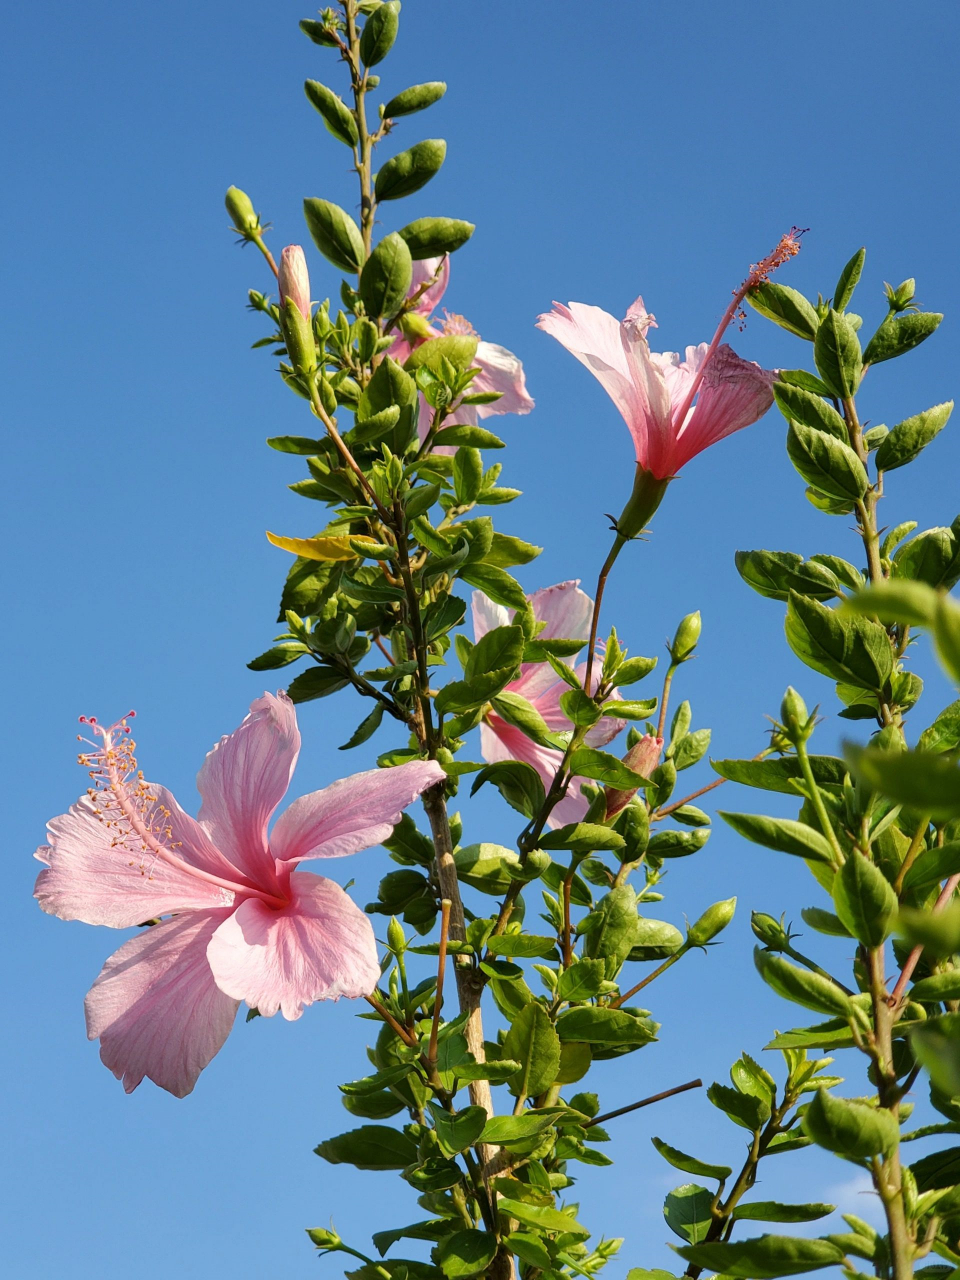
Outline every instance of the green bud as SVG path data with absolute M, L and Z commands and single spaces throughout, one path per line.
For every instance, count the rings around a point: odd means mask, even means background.
M 812 735 L 815 717 L 809 715 L 804 701 L 797 691 L 791 686 L 787 690 L 782 701 L 780 713 L 782 724 L 791 743 L 795 745 L 805 742 Z
M 387 928 L 387 940 L 388 946 L 393 953 L 398 955 L 403 953 L 406 947 L 406 940 L 403 928 L 400 922 L 396 916 L 392 916 Z
M 337 1232 L 331 1228 L 330 1230 L 317 1228 L 314 1229 L 307 1229 L 307 1233 L 312 1242 L 319 1248 L 335 1250 L 343 1243 Z
M 433 331 L 429 321 L 423 316 L 414 312 L 410 312 L 403 315 L 400 320 L 399 326 L 405 338 L 412 343 L 421 340 L 426 340 L 433 337 Z
M 701 616 L 699 610 L 684 617 L 679 625 L 672 643 L 668 648 L 674 665 L 688 660 L 692 655 L 700 638 L 701 630 Z
M 753 911 L 751 917 L 751 927 L 758 940 L 768 949 L 775 952 L 782 952 L 789 946 L 790 936 L 789 931 L 784 927 L 782 917 L 779 922 L 767 913 Z
M 638 464 L 636 470 L 632 494 L 616 523 L 618 534 L 625 539 L 635 538 L 641 533 L 658 508 L 664 496 L 670 479 L 660 479 Z
M 295 373 L 299 375 L 315 373 L 316 369 L 316 351 L 310 322 L 304 317 L 293 300 L 288 298 L 280 312 L 280 321 L 287 350 Z
M 246 193 L 235 186 L 231 186 L 226 193 L 225 202 L 226 208 L 237 231 L 244 235 L 250 235 L 259 230 L 260 225 L 259 218 L 253 207 L 252 203 Z
M 734 916 L 737 899 L 734 897 L 714 903 L 687 931 L 687 944 L 691 946 L 704 946 L 729 925 Z
M 913 302 L 915 296 L 916 282 L 914 278 L 908 278 L 895 288 L 885 283 L 885 294 L 891 311 L 897 312 L 906 310 Z

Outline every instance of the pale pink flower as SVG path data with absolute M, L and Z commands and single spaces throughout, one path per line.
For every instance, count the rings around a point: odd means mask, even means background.
M 648 778 L 659 763 L 660 756 L 663 746 L 663 738 L 647 734 L 641 737 L 627 752 L 623 759 L 624 764 L 639 775 Z M 609 823 L 626 807 L 637 793 L 637 789 L 623 790 L 615 790 L 607 786 L 605 790 L 606 804 L 605 819 Z
M 307 321 L 311 319 L 310 281 L 304 253 L 300 245 L 289 245 L 282 250 L 281 259 L 278 271 L 278 282 L 281 308 L 289 298 Z
M 292 1021 L 314 1000 L 364 996 L 374 990 L 380 973 L 371 922 L 336 882 L 297 869 L 305 859 L 342 857 L 386 840 L 405 807 L 445 775 L 433 761 L 357 774 L 295 800 L 278 818 L 268 838 L 268 824 L 288 788 L 301 745 L 295 710 L 287 695 L 262 695 L 236 732 L 223 738 L 208 755 L 197 778 L 203 804 L 195 821 L 163 786 L 145 782 L 138 771 L 126 720 L 107 729 L 87 720 L 101 743 L 81 757 L 95 784 L 69 811 L 48 823 L 49 842 L 34 855 L 45 865 L 34 891 L 42 909 L 61 918 L 125 929 L 162 917 L 110 956 L 85 1001 L 88 1037 L 100 1040 L 103 1061 L 131 1092 L 146 1076 L 178 1097 L 186 1095 L 229 1035 L 240 1000 L 269 1017 L 279 1011 Z
M 443 421 L 445 426 L 463 423 L 476 425 L 478 418 L 509 413 L 526 414 L 534 408 L 534 402 L 527 392 L 522 364 L 515 355 L 500 345 L 479 340 L 474 364 L 481 369 L 470 386 L 470 393 L 500 392 L 500 399 L 486 405 L 462 407 Z M 445 293 L 450 275 L 449 256 L 413 261 L 413 281 L 408 296 L 412 296 L 427 282 L 437 278 L 420 297 L 411 313 L 429 322 Z M 445 318 L 438 323 L 429 323 L 430 336 L 436 337 L 451 334 L 475 335 L 475 330 L 464 317 L 444 312 Z M 413 349 L 427 339 L 410 340 L 399 334 L 389 350 L 390 357 L 402 364 L 408 359 Z M 421 438 L 425 437 L 431 411 L 421 399 L 419 423 Z
M 539 639 L 559 638 L 588 640 L 594 602 L 579 587 L 579 579 L 542 589 L 528 596 L 535 618 L 547 625 L 538 634 Z M 548 789 L 563 758 L 560 750 L 538 744 L 491 710 L 481 725 L 481 754 L 488 763 L 514 759 L 531 764 Z M 570 689 L 548 663 L 523 664 L 517 678 L 506 686 L 506 691 L 521 695 L 531 702 L 553 732 L 570 731 L 574 727 L 561 708 L 559 697 Z M 474 637 L 477 641 L 492 628 L 509 624 L 513 612 L 491 601 L 481 591 L 474 591 L 472 599 Z M 553 811 L 548 825 L 555 827 L 582 820 L 589 806 L 581 791 L 582 778 L 574 778 L 565 797 Z M 603 747 L 619 734 L 625 726 L 625 721 L 605 717 L 588 732 L 586 740 L 591 747 Z M 595 687 L 602 667 L 602 658 L 594 660 L 593 681 Z M 584 661 L 576 670 L 582 681 L 587 665 Z
M 687 347 L 683 361 L 678 353 L 651 353 L 646 334 L 656 321 L 638 297 L 621 323 L 599 307 L 572 302 L 567 307 L 555 302 L 553 311 L 539 317 L 537 326 L 555 338 L 594 374 L 618 408 L 632 434 L 638 465 L 659 480 L 671 479 L 691 458 L 719 440 L 757 421 L 772 404 L 775 373 L 740 358 L 728 345 L 717 342 Z

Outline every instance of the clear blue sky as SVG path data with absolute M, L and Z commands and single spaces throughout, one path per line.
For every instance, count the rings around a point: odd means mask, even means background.
M 264 436 L 307 429 L 301 408 L 250 344 L 262 330 L 243 307 L 248 286 L 270 287 L 258 257 L 233 246 L 221 200 L 236 182 L 276 225 L 273 246 L 307 239 L 299 209 L 304 195 L 354 202 L 344 155 L 303 99 L 304 77 L 329 78 L 331 61 L 297 32 L 300 4 L 171 0 L 163 5 L 94 1 L 74 10 L 15 5 L 5 22 L 5 477 L 3 578 L 7 780 L 3 1106 L 8 1185 L 1 1196 L 7 1273 L 18 1280 L 295 1279 L 319 1274 L 301 1228 L 330 1221 L 363 1248 L 370 1230 L 416 1219 L 414 1195 L 395 1178 L 323 1165 L 310 1147 L 351 1124 L 334 1084 L 363 1070 L 366 1028 L 347 1005 L 313 1007 L 300 1023 L 242 1022 L 189 1100 L 177 1101 L 147 1083 L 128 1098 L 83 1037 L 82 997 L 117 935 L 44 917 L 30 898 L 45 819 L 67 809 L 84 781 L 74 762 L 76 715 L 138 709 L 142 766 L 195 811 L 194 774 L 211 742 L 234 727 L 265 681 L 243 665 L 269 643 L 285 556 L 265 543 L 264 528 L 312 533 L 316 514 L 286 489 L 299 464 L 264 448 Z M 450 82 L 445 102 L 397 130 L 398 143 L 445 135 L 450 147 L 443 174 L 397 216 L 444 213 L 477 222 L 475 240 L 456 257 L 448 305 L 524 358 L 536 414 L 504 421 L 508 482 L 526 490 L 500 526 L 548 548 L 521 576 L 530 589 L 575 576 L 589 589 L 608 541 L 602 512 L 621 508 L 633 463 L 626 431 L 600 387 L 533 323 L 554 298 L 597 303 L 618 314 L 642 291 L 665 350 L 708 339 L 733 286 L 791 223 L 812 228 L 783 282 L 830 293 L 840 267 L 861 242 L 869 248 L 858 308 L 872 325 L 882 313 L 881 282 L 916 275 L 921 302 L 948 315 L 938 336 L 905 360 L 872 372 L 863 398 L 869 419 L 890 424 L 958 392 L 956 6 L 735 0 L 674 5 L 610 0 L 604 5 L 406 0 L 397 51 L 383 69 L 386 94 L 427 78 Z M 788 681 L 831 711 L 820 732 L 826 748 L 841 736 L 828 683 L 786 656 L 781 606 L 755 597 L 735 575 L 733 551 L 746 547 L 838 552 L 860 562 L 848 522 L 814 514 L 783 451 L 784 425 L 776 414 L 690 464 L 656 519 L 652 541 L 622 556 L 606 616 L 636 652 L 657 652 L 682 613 L 703 609 L 702 655 L 679 680 L 718 755 L 753 754 Z M 735 892 L 742 907 L 721 948 L 688 959 L 652 990 L 650 1004 L 665 1024 L 661 1043 L 595 1072 L 609 1108 L 696 1075 L 720 1079 L 741 1047 L 758 1052 L 773 1028 L 803 1021 L 766 991 L 752 970 L 749 907 L 793 913 L 817 896 L 806 872 L 718 830 L 703 855 L 671 867 L 664 915 L 676 922 Z M 676 1177 L 648 1145 L 651 1132 L 728 1164 L 740 1158 L 741 1136 L 696 1093 L 616 1122 L 613 1171 L 586 1171 L 580 1186 L 584 1220 L 608 1234 L 630 1233 L 612 1280 L 632 1265 L 671 1265 L 659 1204 Z M 947 525 L 959 510 L 957 427 L 951 426 L 916 468 L 891 477 L 883 518 Z M 370 764 L 381 743 L 337 753 L 359 715 L 346 694 L 302 709 L 306 747 L 295 785 L 303 791 Z M 763 1189 L 772 1196 L 834 1198 L 870 1217 L 847 1166 L 822 1153 L 785 1158 Z M 796 366 L 810 349 L 754 317 L 734 345 L 767 366 Z M 469 806 L 467 838 L 513 841 L 513 815 L 495 798 Z M 364 901 L 390 863 L 376 852 L 334 866 Z M 337 278 L 312 254 L 316 297 L 335 290 Z M 928 687 L 929 718 L 948 694 L 936 677 Z M 761 807 L 747 792 L 723 797 L 731 807 Z

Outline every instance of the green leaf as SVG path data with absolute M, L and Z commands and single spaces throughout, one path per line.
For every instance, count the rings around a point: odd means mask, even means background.
M 417 1145 L 407 1134 L 386 1126 L 367 1125 L 321 1142 L 315 1149 L 315 1153 L 332 1164 L 350 1164 L 365 1170 L 389 1170 L 402 1169 L 417 1160 Z
M 500 1146 L 504 1146 L 522 1142 L 541 1133 L 556 1122 L 557 1117 L 554 1111 L 539 1111 L 525 1110 L 522 1114 L 493 1116 L 487 1120 L 480 1138 L 482 1142 Z M 559 1052 L 556 1061 L 559 1063 Z
M 699 851 L 706 843 L 711 835 L 708 827 L 692 831 L 671 830 L 660 832 L 652 837 L 647 845 L 648 852 L 658 858 L 668 858 L 688 856 Z
M 406 243 L 414 260 L 419 260 L 451 253 L 462 247 L 472 235 L 475 228 L 474 224 L 465 221 L 443 217 L 422 217 L 400 229 L 398 233 Z
M 626 845 L 623 836 L 611 828 L 597 824 L 576 823 L 566 825 L 543 835 L 539 842 L 541 849 L 562 849 L 577 853 L 590 853 L 599 850 L 620 850 Z
M 600 720 L 602 712 L 593 699 L 579 689 L 572 689 L 560 695 L 560 706 L 562 711 L 573 724 L 578 726 L 591 727 Z
M 803 479 L 820 492 L 841 500 L 856 501 L 863 497 L 870 484 L 865 468 L 849 445 L 819 430 L 791 422 L 788 429 L 787 452 L 794 466 Z
M 378 701 L 373 709 L 361 722 L 348 741 L 341 746 L 339 750 L 346 750 L 357 746 L 368 740 L 380 725 L 384 712 L 384 705 Z
M 581 1226 L 571 1214 L 545 1205 L 532 1204 L 500 1196 L 498 1210 L 506 1217 L 513 1218 L 526 1225 L 545 1233 L 571 1235 L 584 1240 L 590 1235 L 589 1230 Z
M 460 446 L 465 445 L 476 449 L 505 447 L 504 441 L 493 433 L 481 427 L 468 424 L 456 424 L 452 426 L 443 428 L 437 438 L 437 443 L 444 446 Z
M 879 868 L 855 849 L 848 856 L 833 881 L 833 897 L 838 917 L 851 934 L 867 947 L 880 946 L 892 930 L 898 908 L 897 896 Z
M 798 795 L 792 780 L 801 781 L 803 776 L 798 759 L 794 755 L 777 759 L 759 760 L 711 760 L 711 767 L 722 777 L 751 787 L 793 795 Z M 820 787 L 834 789 L 841 788 L 848 768 L 841 758 L 829 756 L 810 756 L 809 760 L 815 780 Z
M 397 405 L 401 408 L 400 420 L 394 432 L 394 441 L 398 452 L 403 450 L 414 436 L 418 409 L 418 390 L 414 379 L 396 362 L 386 354 L 381 360 L 363 393 L 357 411 L 358 420 L 367 421 L 390 406 Z
M 934 1087 L 947 1097 L 956 1098 L 960 1092 L 960 1014 L 953 1012 L 911 1026 L 910 1043 L 918 1060 L 925 1067 Z M 917 988 L 923 986 L 922 982 L 915 985 L 911 992 L 911 998 L 921 998 L 916 995 Z
M 478 337 L 462 334 L 452 334 L 428 339 L 415 348 L 407 359 L 404 366 L 407 370 L 414 371 L 423 367 L 428 368 L 439 377 L 443 375 L 443 361 L 447 360 L 457 369 L 463 371 L 473 365 L 478 345 Z
M 316 666 L 308 669 L 296 677 L 288 687 L 287 692 L 292 701 L 296 704 L 328 696 L 344 687 L 348 682 L 337 668 L 322 666 Z
M 762 977 L 773 990 L 784 998 L 816 1011 L 848 1018 L 853 1014 L 855 1008 L 849 996 L 830 978 L 799 968 L 780 957 L 755 947 L 754 956 L 755 964 Z
M 649 784 L 649 779 L 631 769 L 616 757 L 608 753 L 589 747 L 582 747 L 572 753 L 569 762 L 570 768 L 575 775 L 596 780 L 618 790 L 635 790 Z
M 833 865 L 834 857 L 830 844 L 821 833 L 799 821 L 747 814 L 718 811 L 720 816 L 743 837 L 762 846 L 806 859 Z
M 843 312 L 849 304 L 861 275 L 866 253 L 865 248 L 861 247 L 853 256 L 845 266 L 838 281 L 833 302 L 835 309 L 839 312 Z
M 863 356 L 865 363 L 874 364 L 899 356 L 923 342 L 936 330 L 943 318 L 942 314 L 917 312 L 899 316 L 889 315 L 882 323 L 869 342 Z
M 764 1235 L 753 1239 L 729 1243 L 709 1242 L 679 1247 L 678 1251 L 687 1261 L 731 1280 L 775 1280 L 779 1277 L 795 1275 L 842 1264 L 845 1254 L 839 1246 L 827 1240 L 788 1237 L 775 1235 Z
M 486 782 L 491 780 L 508 804 L 527 818 L 533 818 L 545 802 L 545 793 L 542 781 L 531 765 L 517 761 L 503 761 L 487 766 L 478 773 L 471 789 L 471 796 Z
M 847 427 L 839 412 L 819 395 L 789 383 L 779 382 L 774 385 L 774 396 L 778 406 L 788 421 L 794 421 L 810 428 L 816 429 L 846 443 L 850 442 Z
M 787 286 L 766 282 L 747 293 L 746 300 L 755 310 L 783 328 L 797 336 L 811 341 L 815 338 L 819 323 L 817 312 L 802 294 Z
M 656 697 L 644 700 L 614 699 L 606 703 L 602 711 L 602 715 L 613 719 L 636 720 L 647 720 L 657 708 L 658 699 Z
M 405 1108 L 404 1100 L 392 1092 L 385 1090 L 380 1092 L 360 1095 L 348 1095 L 341 1099 L 343 1105 L 350 1114 L 360 1119 L 383 1120 L 396 1115 Z
M 677 928 L 668 922 L 641 917 L 637 920 L 637 930 L 635 942 L 629 956 L 630 960 L 636 962 L 650 961 L 664 959 L 678 951 L 685 941 L 684 936 Z
M 368 315 L 376 318 L 394 316 L 400 309 L 410 288 L 412 279 L 412 261 L 409 249 L 403 239 L 397 233 L 389 233 L 378 244 L 362 268 L 359 285 L 360 296 Z
M 948 756 L 918 751 L 890 752 L 847 744 L 847 755 L 853 770 L 866 784 L 899 803 L 904 804 L 920 813 L 928 813 L 934 821 L 944 821 L 960 815 L 960 769 Z
M 399 1228 L 374 1233 L 372 1237 L 373 1243 L 381 1257 L 398 1241 L 404 1238 L 433 1241 L 440 1240 L 449 1228 L 449 1219 L 435 1218 Z
M 466 446 L 459 448 L 454 458 L 453 475 L 456 498 L 460 506 L 468 506 L 476 501 L 482 485 L 483 465 L 479 450 Z
M 756 1220 L 789 1223 L 810 1222 L 826 1216 L 835 1211 L 836 1206 L 822 1203 L 796 1204 L 785 1204 L 772 1201 L 757 1201 L 738 1204 L 733 1211 L 733 1217 L 738 1220 Z
M 288 665 L 309 652 L 308 647 L 300 642 L 285 642 L 269 649 L 247 664 L 249 669 L 256 671 L 276 669 Z
M 321 116 L 328 131 L 339 140 L 350 147 L 356 145 L 359 140 L 358 127 L 353 115 L 339 96 L 322 84 L 313 80 L 307 80 L 304 87 L 308 99 Z
M 940 847 L 936 847 L 922 851 L 904 877 L 903 886 L 905 891 L 917 893 L 927 890 L 956 874 L 960 874 L 960 842 L 952 842 Z
M 708 1100 L 736 1123 L 752 1132 L 760 1130 L 770 1117 L 770 1106 L 765 1100 L 714 1081 L 707 1091 Z
M 802 1121 L 803 1132 L 820 1146 L 846 1158 L 857 1161 L 880 1155 L 887 1156 L 896 1150 L 899 1140 L 899 1124 L 891 1112 L 858 1101 L 839 1098 L 820 1088 L 806 1109 Z
M 475 645 L 465 666 L 464 673 L 468 680 L 497 668 L 518 669 L 523 658 L 524 638 L 522 627 L 514 625 L 507 625 L 493 628 L 485 633 Z
M 837 916 L 830 912 L 816 907 L 810 907 L 801 909 L 801 917 L 810 927 L 827 936 L 850 937 L 850 933 Z
M 651 1141 L 662 1157 L 675 1168 L 692 1175 L 713 1178 L 723 1183 L 731 1174 L 733 1170 L 729 1167 L 709 1164 L 687 1155 L 658 1138 L 654 1137 Z
M 623 1010 L 594 1006 L 578 1006 L 567 1010 L 558 1017 L 556 1026 L 561 1041 L 581 1041 L 586 1043 L 602 1045 L 645 1045 L 656 1038 L 649 1025 Z
M 486 563 L 502 568 L 508 568 L 512 566 L 526 564 L 537 558 L 543 552 L 541 548 L 513 536 L 495 532 L 490 549 L 485 557 Z
M 560 1039 L 543 1006 L 535 1001 L 524 1007 L 514 1020 L 504 1039 L 502 1049 L 504 1056 L 521 1062 L 521 1070 L 511 1081 L 511 1088 L 521 1097 L 536 1097 L 547 1090 L 556 1080 L 560 1065 Z
M 268 446 L 279 452 L 304 456 L 315 455 L 324 448 L 324 441 L 298 436 L 278 436 L 267 438 L 266 442 Z
M 937 405 L 921 413 L 906 419 L 892 428 L 877 451 L 876 466 L 879 471 L 889 471 L 913 461 L 919 454 L 940 432 L 950 417 L 954 404 L 952 400 Z
M 841 399 L 853 397 L 857 392 L 862 374 L 863 357 L 857 335 L 848 317 L 831 309 L 819 325 L 814 344 L 814 357 L 818 372 L 823 381 L 834 395 Z
M 744 581 L 763 597 L 786 601 L 791 590 L 821 601 L 829 600 L 840 595 L 839 584 L 835 575 L 830 569 L 811 560 L 805 562 L 798 553 L 761 551 L 737 551 L 735 558 L 736 567 Z
M 435 1129 L 445 1155 L 451 1156 L 472 1146 L 478 1139 L 487 1121 L 487 1113 L 482 1106 L 469 1106 L 451 1115 L 436 1104 L 430 1104 Z
M 638 922 L 636 893 L 630 885 L 620 885 L 606 894 L 579 927 L 579 931 L 585 933 L 584 955 L 588 958 L 580 963 L 600 961 L 602 976 L 609 980 L 613 980 L 637 943 L 638 935 Z
M 551 1257 L 549 1252 L 537 1236 L 529 1232 L 516 1231 L 505 1236 L 503 1242 L 506 1249 L 511 1253 L 519 1257 L 521 1261 L 530 1267 L 536 1267 L 543 1271 L 548 1271 L 551 1267 Z
M 614 675 L 611 682 L 614 687 L 621 687 L 638 682 L 651 672 L 657 665 L 657 659 L 639 656 L 626 659 Z
M 375 9 L 367 18 L 362 31 L 359 46 L 360 57 L 365 66 L 370 67 L 376 65 L 386 57 L 395 42 L 398 30 L 400 3 L 396 0 L 387 0 Z
M 528 604 L 522 588 L 512 576 L 501 569 L 489 564 L 470 564 L 461 570 L 460 577 L 469 584 L 479 589 L 495 602 L 517 610 L 524 610 Z
M 714 1198 L 712 1193 L 698 1184 L 686 1184 L 676 1188 L 668 1194 L 664 1202 L 663 1212 L 667 1225 L 675 1234 L 688 1243 L 696 1244 L 704 1239 L 713 1221 L 712 1210 Z
M 780 369 L 778 373 L 779 382 L 798 387 L 819 397 L 829 397 L 830 391 L 822 381 L 813 374 L 805 370 L 786 370 Z
M 881 691 L 893 670 L 893 654 L 889 639 L 883 627 L 870 620 L 829 609 L 815 601 L 791 591 L 785 625 L 787 640 L 796 655 L 810 667 L 834 679 L 875 691 Z
M 931 975 L 914 983 L 910 990 L 910 999 L 923 1003 L 939 1003 L 946 1000 L 960 999 L 960 969 L 948 969 Z M 955 1096 L 960 1090 L 956 1090 L 949 1096 Z
M 501 1059 L 496 1061 L 488 1061 L 483 1063 L 469 1062 L 458 1063 L 455 1070 L 456 1076 L 462 1081 L 488 1080 L 492 1084 L 497 1085 L 506 1083 L 520 1068 L 520 1064 L 513 1060 Z M 492 985 L 496 987 L 496 981 Z
M 492 934 L 486 945 L 492 954 L 528 958 L 545 957 L 550 955 L 555 951 L 557 944 L 555 938 L 519 933 Z
M 421 189 L 440 169 L 445 159 L 446 145 L 444 140 L 432 139 L 418 143 L 388 160 L 376 175 L 375 184 L 375 195 L 378 202 L 405 197 Z
M 384 110 L 384 119 L 396 118 L 422 110 L 432 105 L 445 95 L 447 86 L 445 82 L 427 82 L 422 84 L 414 85 L 398 94 L 387 103 Z
M 556 991 L 556 999 L 573 1003 L 588 1000 L 599 994 L 605 982 L 605 965 L 602 959 L 588 958 L 576 961 L 561 973 Z
M 445 714 L 459 714 L 481 706 L 502 690 L 513 678 L 516 672 L 515 667 L 505 667 L 486 672 L 471 680 L 453 681 L 442 688 L 435 699 L 437 710 Z
M 443 1274 L 452 1280 L 486 1273 L 497 1252 L 497 1239 L 492 1233 L 468 1229 L 455 1232 L 443 1238 L 438 1246 L 437 1254 Z
M 702 729 L 684 735 L 671 745 L 672 758 L 678 771 L 691 767 L 702 759 L 709 747 L 711 738 L 711 729 Z
M 516 852 L 494 843 L 480 843 L 459 848 L 454 855 L 458 878 L 479 891 L 498 897 L 506 893 L 512 885 L 514 878 L 510 873 L 510 868 L 520 867 L 519 858 Z
M 360 231 L 350 214 L 331 202 L 316 198 L 308 198 L 303 201 L 304 214 L 308 229 L 316 247 L 338 269 L 349 272 L 359 272 L 364 259 L 364 247 Z
M 500 717 L 508 723 L 518 728 L 529 738 L 540 745 L 555 748 L 558 744 L 555 735 L 533 704 L 519 694 L 505 691 L 493 699 L 493 708 Z

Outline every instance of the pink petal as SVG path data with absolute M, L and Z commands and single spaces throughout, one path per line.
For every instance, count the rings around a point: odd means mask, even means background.
M 94 800 L 85 795 L 66 813 L 48 823 L 49 845 L 38 849 L 36 857 L 49 865 L 39 874 L 34 894 L 43 910 L 60 918 L 124 929 L 173 911 L 196 910 L 229 906 L 235 897 L 230 891 L 192 876 L 189 871 L 170 865 L 151 852 L 141 853 L 138 845 L 114 845 L 115 832 L 96 817 Z M 206 836 L 163 788 L 152 791 L 171 811 L 171 847 L 184 838 L 184 845 L 175 852 L 185 860 L 206 850 Z M 213 862 L 217 851 L 209 846 Z
M 483 592 L 476 590 L 472 593 L 472 616 L 475 642 L 480 640 L 487 632 L 501 626 L 509 625 L 510 615 L 506 607 L 498 604 L 489 599 Z
M 100 1057 L 130 1093 L 146 1077 L 181 1098 L 192 1090 L 199 1075 L 223 1045 L 233 1025 L 238 1002 L 217 989 L 205 954 L 213 933 L 229 915 L 228 911 L 188 913 L 151 927 L 125 944 L 108 959 L 85 1001 L 88 1037 L 101 1040 Z
M 438 266 L 442 265 L 437 282 L 428 288 L 420 297 L 414 309 L 417 313 L 428 316 L 435 310 L 444 295 L 449 282 L 450 270 L 450 260 L 448 255 L 443 258 L 431 258 L 413 261 L 413 280 L 407 296 L 413 296 L 424 283 L 432 279 L 437 270 Z
M 710 445 L 758 420 L 770 407 L 773 401 L 772 387 L 777 375 L 741 358 L 727 345 L 722 344 L 716 351 L 707 366 L 699 391 L 696 404 L 673 448 L 671 464 L 673 472 Z
M 405 808 L 430 787 L 444 780 L 445 773 L 435 761 L 414 761 L 397 767 L 367 771 L 337 781 L 326 788 L 306 795 L 293 802 L 277 820 L 271 836 L 272 854 L 278 861 L 291 862 L 312 858 L 345 856 L 374 846 L 388 838 Z
M 633 381 L 621 339 L 620 325 L 612 315 L 595 306 L 572 302 L 567 306 L 554 302 L 554 310 L 538 317 L 537 327 L 554 337 L 587 368 L 592 372 L 607 392 L 634 434 L 643 412 Z
M 659 478 L 665 478 L 664 460 L 672 439 L 671 399 L 666 380 L 657 358 L 650 351 L 646 335 L 651 320 L 645 311 L 635 314 L 633 308 L 620 326 L 621 341 L 635 394 L 633 413 L 626 420 L 634 439 L 637 462 Z
M 236 732 L 221 739 L 208 755 L 198 775 L 198 788 L 204 801 L 198 818 L 216 845 L 242 872 L 267 889 L 275 886 L 274 866 L 267 839 L 267 824 L 287 790 L 299 753 L 300 739 L 294 706 L 285 694 L 277 696 L 266 693 L 251 704 L 250 712 Z
M 298 871 L 290 877 L 291 905 L 279 911 L 272 910 L 259 899 L 248 899 L 215 931 L 207 950 L 209 963 L 220 989 L 235 999 L 242 999 L 266 1017 L 281 1011 L 287 1020 L 299 1019 L 304 1007 L 319 999 L 357 998 L 373 991 L 381 975 L 371 921 L 334 881 Z
M 562 759 L 560 750 L 540 746 L 529 739 L 518 729 L 493 714 L 481 726 L 481 754 L 488 763 L 515 760 L 529 764 L 536 770 L 544 785 L 545 790 L 549 789 Z M 563 801 L 553 810 L 547 825 L 553 828 L 581 820 L 589 806 L 578 790 L 582 779 L 574 779 Z
M 581 590 L 578 579 L 565 581 L 537 591 L 528 597 L 538 621 L 545 622 L 546 626 L 537 634 L 539 639 L 556 638 L 582 639 L 585 643 L 588 639 L 593 608 L 593 600 Z
M 523 367 L 518 357 L 500 345 L 479 341 L 475 362 L 481 370 L 469 387 L 471 392 L 501 392 L 501 399 L 477 409 L 481 418 L 509 413 L 526 414 L 534 408 L 534 401 L 527 392 Z

